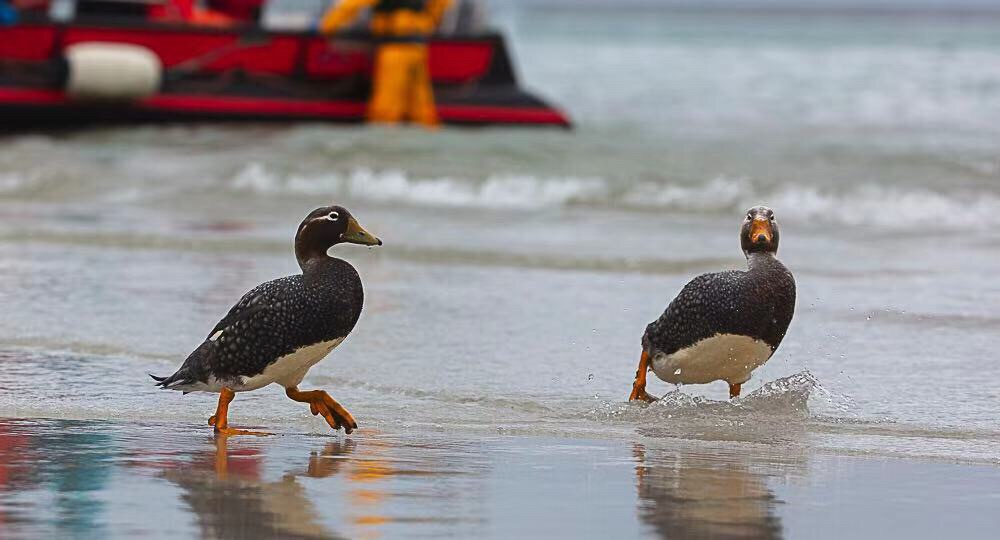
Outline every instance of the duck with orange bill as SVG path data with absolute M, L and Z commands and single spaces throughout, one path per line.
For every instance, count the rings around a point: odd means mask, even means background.
M 295 254 L 302 272 L 261 284 L 245 294 L 190 355 L 175 373 L 167 377 L 152 376 L 161 388 L 189 392 L 211 392 L 220 394 L 216 413 L 208 420 L 218 434 L 254 434 L 248 431 L 231 428 L 228 423 L 228 406 L 238 392 L 252 391 L 274 383 L 282 385 L 290 399 L 309 404 L 313 415 L 322 415 L 330 427 L 350 433 L 358 426 L 352 415 L 323 390 L 301 391 L 298 387 L 310 368 L 325 357 L 347 337 L 359 319 L 364 299 L 361 279 L 351 264 L 327 253 L 335 245 L 343 243 L 377 246 L 383 242 L 363 229 L 348 210 L 339 205 L 313 209 L 300 224 L 295 237 Z
M 748 210 L 741 227 L 740 238 L 749 269 L 703 274 L 687 283 L 658 319 L 648 325 L 642 339 L 642 353 L 629 400 L 655 401 L 646 389 L 647 372 L 651 370 L 662 380 L 675 384 L 703 384 L 721 380 L 728 383 L 730 400 L 739 397 L 742 385 L 750 379 L 753 371 L 769 360 L 783 339 L 794 314 L 796 287 L 792 274 L 776 257 L 779 239 L 778 225 L 773 210 L 764 206 L 756 206 Z

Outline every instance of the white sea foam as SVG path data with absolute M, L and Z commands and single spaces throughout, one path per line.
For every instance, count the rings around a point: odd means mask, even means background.
M 931 216 L 936 227 L 980 229 L 992 228 L 1000 224 L 1000 198 L 991 192 L 954 190 L 943 192 L 921 187 L 885 186 L 874 184 L 862 184 L 839 189 L 827 189 L 806 185 L 761 187 L 746 179 L 717 179 L 696 187 L 663 186 L 658 194 L 653 186 L 638 186 L 625 200 L 639 207 L 664 208 L 704 212 L 734 212 L 761 202 L 780 210 L 783 220 L 800 221 L 815 221 L 856 226 L 864 225 L 888 228 L 906 228 L 927 223 Z
M 13 172 L 9 173 L 0 173 L 0 193 L 16 192 L 17 191 L 30 183 L 31 179 L 22 174 Z
M 1000 226 L 1000 197 L 991 192 L 955 189 L 943 192 L 924 187 L 886 186 L 872 183 L 834 188 L 823 188 L 807 185 L 763 185 L 748 178 L 722 176 L 699 184 L 647 181 L 621 186 L 602 178 L 568 177 L 539 177 L 528 175 L 493 175 L 479 180 L 450 177 L 419 178 L 400 170 L 377 171 L 369 168 L 358 168 L 346 173 L 328 173 L 312 176 L 297 174 L 283 175 L 259 163 L 252 163 L 240 170 L 229 182 L 229 187 L 237 191 L 268 195 L 325 195 L 371 202 L 447 207 L 548 209 L 574 205 L 645 211 L 677 211 L 691 213 L 732 213 L 761 202 L 780 210 L 783 220 L 820 222 L 857 226 L 876 226 L 886 228 L 905 228 L 927 223 L 928 216 L 934 216 L 935 226 L 976 229 Z
M 313 176 L 293 175 L 282 176 L 258 163 L 252 163 L 241 170 L 232 180 L 231 187 L 237 190 L 266 194 L 330 195 L 374 202 L 403 203 L 418 205 L 483 208 L 535 208 L 556 207 L 578 202 L 598 201 L 606 196 L 607 185 L 602 179 L 567 177 L 539 178 L 528 175 L 495 175 L 479 181 L 445 177 L 431 178 L 414 178 L 400 170 L 375 171 L 367 168 L 358 168 L 346 174 L 331 173 Z
M 146 178 L 133 177 L 116 182 L 101 176 L 77 178 L 62 171 L 42 168 L 0 173 L 0 197 L 80 200 L 96 196 L 106 202 L 129 203 L 145 199 L 182 199 L 208 188 L 254 196 L 333 197 L 340 200 L 431 207 L 490 209 L 521 209 L 539 211 L 576 206 L 647 212 L 672 212 L 729 215 L 761 202 L 779 210 L 783 221 L 812 222 L 902 230 L 926 224 L 930 215 L 937 228 L 991 230 L 1000 225 L 1000 192 L 988 187 L 956 187 L 941 185 L 863 182 L 823 186 L 802 182 L 767 182 L 747 177 L 721 176 L 700 182 L 659 179 L 628 180 L 597 177 L 490 173 L 480 177 L 422 176 L 395 168 L 380 170 L 368 167 L 320 173 L 286 172 L 257 161 L 238 168 L 235 174 L 189 180 L 184 174 L 168 182 L 157 176 Z

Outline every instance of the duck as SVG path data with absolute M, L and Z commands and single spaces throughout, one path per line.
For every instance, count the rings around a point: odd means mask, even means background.
M 740 230 L 741 247 L 746 258 L 747 269 L 702 274 L 689 281 L 669 304 L 661 316 L 647 326 L 642 338 L 642 352 L 629 400 L 651 402 L 656 400 L 646 390 L 647 372 L 652 371 L 659 379 L 672 384 L 704 384 L 720 380 L 728 382 L 730 401 L 739 398 L 743 384 L 750 379 L 753 371 L 769 360 L 784 338 L 794 314 L 796 287 L 792 273 L 777 257 L 779 229 L 773 210 L 765 206 L 754 206 L 747 211 Z
M 333 430 L 343 429 L 348 435 L 358 427 L 354 417 L 324 390 L 301 391 L 298 387 L 311 367 L 324 358 L 350 334 L 360 317 L 364 301 L 364 292 L 359 274 L 351 264 L 328 253 L 333 246 L 344 243 L 381 247 L 382 241 L 364 229 L 347 209 L 338 205 L 316 208 L 308 214 L 298 227 L 294 241 L 294 251 L 301 273 L 279 278 L 259 285 L 247 292 L 211 330 L 205 339 L 186 359 L 176 372 L 166 378 L 149 374 L 162 389 L 190 392 L 219 393 L 217 409 L 208 422 L 219 435 L 260 434 L 234 428 L 228 425 L 228 408 L 237 393 L 252 391 L 274 383 L 282 385 L 289 399 L 308 404 L 313 415 L 321 415 Z

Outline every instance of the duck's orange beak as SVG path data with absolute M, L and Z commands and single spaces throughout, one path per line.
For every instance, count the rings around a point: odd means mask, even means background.
M 341 240 L 351 243 L 370 246 L 382 246 L 382 241 L 369 233 L 352 217 L 348 221 L 347 230 L 341 236 Z
M 751 225 L 749 236 L 750 241 L 755 244 L 760 243 L 770 243 L 772 239 L 773 235 L 770 221 L 762 216 L 756 216 Z

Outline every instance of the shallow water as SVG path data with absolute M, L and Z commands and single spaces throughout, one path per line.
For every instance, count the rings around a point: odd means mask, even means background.
M 8 472 L 0 474 L 0 526 L 5 535 L 115 534 L 234 536 L 241 534 L 357 537 L 431 535 L 511 537 L 525 532 L 577 531 L 582 535 L 779 536 L 883 535 L 938 538 L 943 530 L 969 537 L 996 528 L 1000 431 L 1000 365 L 992 359 L 1000 327 L 999 188 L 994 111 L 1000 102 L 1000 20 L 835 18 L 796 21 L 720 14 L 632 17 L 636 29 L 625 41 L 611 33 L 619 15 L 507 14 L 525 80 L 570 108 L 580 127 L 572 133 L 499 129 L 423 131 L 302 126 L 158 127 L 5 137 L 0 145 L 0 395 L 0 447 Z M 296 270 L 290 236 L 306 211 L 335 199 L 387 244 L 372 250 L 343 245 L 334 251 L 358 267 L 367 289 L 365 311 L 353 335 L 311 372 L 302 386 L 325 388 L 354 414 L 363 430 L 349 437 L 337 435 L 274 387 L 237 397 L 231 409 L 232 424 L 274 431 L 279 437 L 214 442 L 204 421 L 214 409 L 214 396 L 156 391 L 146 375 L 170 373 L 246 289 Z M 799 304 L 786 340 L 732 404 L 722 383 L 679 389 L 653 381 L 654 405 L 627 404 L 642 332 L 686 281 L 698 273 L 744 265 L 736 237 L 744 208 L 759 202 L 773 206 L 782 227 L 780 257 L 797 276 Z M 274 498 L 304 514 L 289 524 L 269 503 Z M 587 52 L 587 66 L 564 61 L 570 50 Z M 260 530 L 245 527 L 259 511 L 269 516 Z M 719 495 L 719 486 L 739 486 L 734 501 Z M 224 510 L 236 495 L 249 510 Z
M 170 423 L 62 420 L 5 420 L 0 423 L 0 528 L 4 538 L 71 537 L 81 538 L 156 537 L 254 538 L 509 537 L 526 536 L 620 537 L 837 538 L 855 534 L 918 537 L 958 534 L 967 538 L 987 538 L 995 523 L 997 467 L 823 455 L 791 449 L 744 450 L 684 442 L 665 445 L 658 439 L 607 440 L 489 435 L 472 438 L 424 431 L 363 429 L 354 437 L 325 437 L 288 429 L 270 437 L 214 437 L 202 430 Z M 934 499 L 918 495 L 927 490 L 935 491 Z
M 997 462 L 1000 425 L 994 414 L 1000 397 L 988 383 L 999 368 L 982 357 L 995 336 L 997 317 L 989 247 L 956 242 L 944 260 L 921 237 L 903 233 L 863 234 L 850 241 L 829 237 L 825 226 L 784 224 L 782 254 L 798 279 L 799 305 L 789 335 L 773 359 L 755 374 L 737 405 L 726 404 L 724 383 L 688 388 L 655 406 L 625 405 L 642 330 L 691 274 L 740 262 L 735 235 L 725 221 L 693 216 L 630 214 L 580 209 L 538 214 L 513 213 L 519 218 L 499 226 L 511 213 L 492 210 L 469 212 L 352 204 L 359 219 L 388 242 L 373 251 L 344 245 L 336 250 L 359 267 L 367 290 L 366 310 L 355 333 L 311 374 L 306 384 L 328 387 L 368 425 L 403 421 L 405 425 L 551 435 L 620 436 L 649 425 L 666 426 L 665 437 L 768 440 L 793 427 L 804 432 L 802 444 L 831 449 Z M 201 423 L 212 407 L 212 397 L 150 391 L 144 373 L 169 373 L 241 293 L 254 284 L 296 270 L 280 225 L 260 225 L 242 208 L 218 207 L 209 216 L 187 207 L 182 218 L 167 208 L 110 208 L 63 223 L 62 209 L 39 206 L 16 217 L 17 232 L 0 245 L 5 280 L 3 324 L 3 412 L 75 418 L 149 419 L 151 403 L 178 421 Z M 325 429 L 277 393 L 266 390 L 238 400 L 232 414 L 256 422 L 295 422 Z M 702 253 L 685 250 L 642 256 L 642 242 L 667 244 L 661 231 L 700 231 Z M 275 222 L 297 223 L 294 204 L 270 207 Z M 60 390 L 58 399 L 39 402 L 32 391 L 40 384 Z M 623 241 L 599 236 L 602 230 L 622 231 Z M 654 382 L 653 389 L 664 395 L 672 387 Z M 892 261 L 877 258 L 888 248 L 895 252 Z M 709 243 L 724 257 L 712 258 Z

